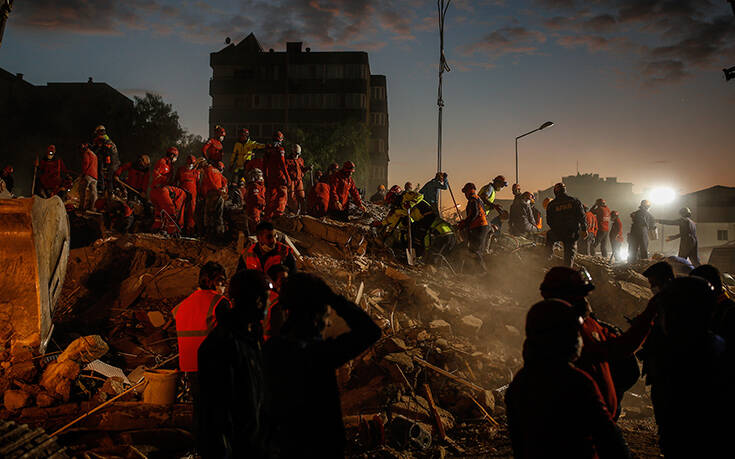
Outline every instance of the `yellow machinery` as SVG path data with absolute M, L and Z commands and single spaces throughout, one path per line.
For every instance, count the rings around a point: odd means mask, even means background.
M 40 352 L 44 352 L 53 328 L 52 319 L 53 309 L 62 289 L 67 266 L 70 237 L 69 220 L 62 200 L 57 197 L 48 199 L 34 198 L 0 199 L 0 339 L 24 344 L 38 348 Z

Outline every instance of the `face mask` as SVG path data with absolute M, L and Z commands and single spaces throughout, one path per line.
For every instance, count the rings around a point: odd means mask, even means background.
M 190 164 L 187 166 L 189 170 L 192 170 L 194 167 L 194 165 L 192 164 Z
M 217 290 L 218 294 L 223 295 L 225 294 L 226 289 L 225 285 L 218 285 L 216 288 L 216 292 Z
M 221 141 L 223 141 L 225 137 L 224 136 L 220 136 L 219 139 Z
M 262 250 L 266 253 L 272 251 L 275 247 L 275 245 L 273 245 L 269 246 L 261 243 L 261 246 Z
M 171 157 L 171 162 L 174 163 L 177 161 L 177 157 L 173 156 L 175 157 Z

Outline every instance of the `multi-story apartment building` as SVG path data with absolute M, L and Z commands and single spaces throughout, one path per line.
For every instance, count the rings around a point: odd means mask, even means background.
M 285 51 L 264 50 L 254 35 L 250 34 L 238 44 L 231 44 L 219 51 L 210 54 L 210 62 L 213 72 L 209 90 L 212 100 L 209 116 L 210 133 L 217 124 L 223 126 L 228 132 L 224 151 L 231 151 L 239 129 L 245 127 L 250 130 L 251 136 L 261 141 L 268 141 L 275 130 L 283 130 L 287 137 L 298 129 L 319 128 L 327 129 L 345 121 L 353 120 L 366 123 L 370 127 L 369 164 L 357 164 L 368 173 L 360 175 L 365 179 L 357 186 L 364 187 L 370 192 L 380 184 L 387 184 L 388 148 L 388 122 L 386 76 L 371 75 L 367 52 L 313 52 L 308 48 L 302 49 L 302 42 L 288 42 Z

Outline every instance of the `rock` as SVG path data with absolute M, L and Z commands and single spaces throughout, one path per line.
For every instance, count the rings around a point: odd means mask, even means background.
M 28 382 L 32 381 L 37 374 L 37 370 L 35 365 L 32 360 L 28 360 L 11 365 L 6 372 L 6 376 L 10 379 L 16 379 Z
M 78 375 L 80 370 L 80 366 L 72 360 L 66 360 L 62 362 L 57 361 L 50 364 L 43 373 L 40 384 L 52 394 L 58 396 L 65 402 L 69 400 L 71 385 L 71 381 L 75 379 Z
M 416 340 L 419 341 L 425 341 L 431 338 L 430 334 L 427 331 L 423 330 L 420 330 L 416 336 Z
M 483 325 L 483 321 L 473 315 L 468 315 L 461 318 L 458 324 L 458 332 L 462 334 L 472 336 L 476 336 Z
M 403 281 L 407 281 L 411 279 L 409 276 L 402 272 L 388 266 L 386 266 L 384 272 L 386 276 L 392 279 L 400 282 Z
M 446 311 L 448 308 L 441 300 L 438 293 L 426 285 L 424 284 L 418 284 L 411 292 L 411 299 L 416 306 L 432 311 Z
M 452 336 L 452 329 L 450 324 L 443 320 L 440 319 L 429 322 L 429 329 L 434 333 L 443 336 Z
M 60 363 L 70 360 L 75 362 L 81 365 L 85 365 L 103 356 L 109 351 L 109 347 L 105 341 L 98 335 L 91 335 L 78 338 L 71 343 L 61 354 L 55 362 Z
M 36 404 L 38 407 L 42 407 L 42 408 L 51 406 L 56 401 L 54 397 L 44 391 L 36 396 Z
M 386 355 L 381 362 L 382 365 L 386 361 L 390 366 L 394 364 L 400 367 L 404 374 L 408 374 L 414 370 L 413 360 L 408 353 L 403 352 L 401 353 L 395 353 Z
M 387 354 L 402 352 L 408 350 L 408 346 L 405 343 L 401 338 L 393 337 L 389 337 L 382 339 L 376 343 L 374 347 L 376 356 L 381 357 L 385 356 Z
M 5 408 L 11 411 L 18 410 L 28 405 L 30 401 L 30 394 L 24 391 L 18 390 L 6 390 L 4 396 L 4 404 Z
M 162 326 L 167 322 L 163 314 L 159 311 L 150 311 L 147 313 L 148 319 L 152 326 L 158 328 Z
M 410 419 L 417 420 L 429 423 L 433 425 L 434 421 L 430 413 L 428 401 L 419 395 L 414 396 L 402 395 L 399 400 L 391 405 L 392 412 L 403 415 Z M 446 430 L 451 430 L 455 424 L 455 420 L 452 414 L 441 407 L 437 406 L 437 410 L 444 426 Z
M 511 325 L 506 324 L 504 327 L 507 333 L 513 336 L 521 336 L 521 332 L 515 327 Z

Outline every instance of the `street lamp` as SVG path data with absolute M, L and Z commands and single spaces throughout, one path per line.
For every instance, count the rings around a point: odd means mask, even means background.
M 515 162 L 516 170 L 516 178 L 515 183 L 517 184 L 519 183 L 518 162 L 518 140 L 521 138 L 554 125 L 553 121 L 548 121 L 543 123 L 540 127 L 519 136 L 515 138 L 515 148 L 516 164 Z

